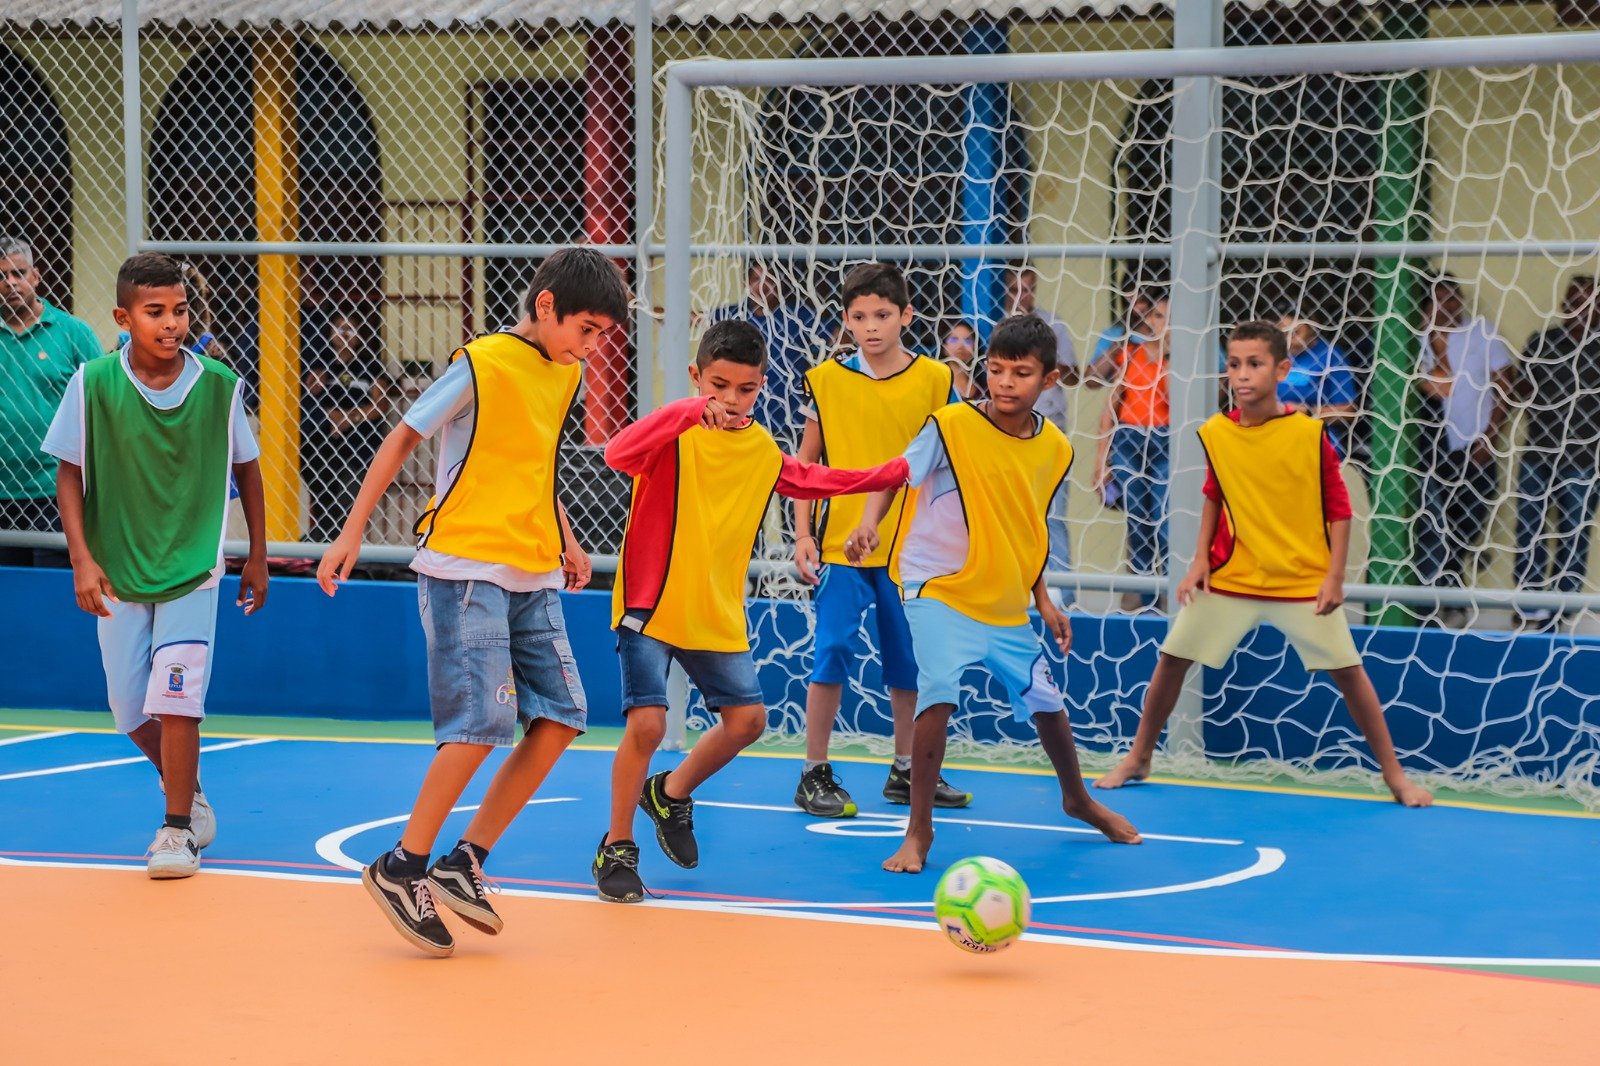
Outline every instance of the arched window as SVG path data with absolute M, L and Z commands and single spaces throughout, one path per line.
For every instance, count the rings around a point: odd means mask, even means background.
M 147 177 L 149 229 L 153 240 L 256 240 L 251 42 L 231 37 L 192 57 L 162 97 L 152 137 Z M 380 163 L 375 125 L 360 91 L 333 57 L 317 45 L 302 41 L 294 44 L 299 234 L 304 241 L 375 241 L 381 239 L 383 212 Z M 302 337 L 309 343 L 323 336 L 326 316 L 335 309 L 353 313 L 368 336 L 381 335 L 382 263 L 378 257 L 310 256 L 301 259 Z M 252 379 L 257 349 L 258 294 L 255 258 L 247 256 L 193 257 L 210 284 L 214 331 L 229 349 L 237 365 Z
M 72 203 L 71 161 L 63 116 L 43 78 L 29 62 L 8 48 L 0 47 L 0 152 L 0 235 L 20 238 L 31 243 L 42 279 L 39 294 L 65 310 L 72 310 L 72 211 L 63 207 Z

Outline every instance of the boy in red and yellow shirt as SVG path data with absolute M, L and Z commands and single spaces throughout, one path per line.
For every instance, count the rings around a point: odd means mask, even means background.
M 746 321 L 723 321 L 706 331 L 689 374 L 698 395 L 669 404 L 618 433 L 606 448 L 607 464 L 635 478 L 613 600 L 626 729 L 613 763 L 611 821 L 592 865 L 599 898 L 618 903 L 642 900 L 638 847 L 632 838 L 635 805 L 647 812 L 667 858 L 686 869 L 698 865 L 698 846 L 693 833 L 693 791 L 760 736 L 766 725 L 766 708 L 751 654 L 744 603 L 747 567 L 772 493 L 795 499 L 815 499 L 903 486 L 909 467 L 900 457 L 865 471 L 832 470 L 784 455 L 767 430 L 750 419 L 765 376 L 767 354 L 762 334 Z M 677 660 L 721 722 L 702 736 L 678 768 L 648 777 L 649 763 L 665 732 L 668 668 Z
M 1336 454 L 1321 422 L 1277 400 L 1277 387 L 1290 367 L 1285 334 L 1273 323 L 1250 322 L 1235 327 L 1228 341 L 1226 368 L 1237 409 L 1212 416 L 1199 430 L 1209 465 L 1196 558 L 1177 593 L 1180 606 L 1146 693 L 1142 717 L 1131 749 L 1115 769 L 1098 779 L 1097 788 L 1115 788 L 1148 775 L 1157 742 L 1193 662 L 1221 669 L 1242 638 L 1261 623 L 1270 624 L 1282 631 L 1308 670 L 1328 670 L 1363 734 L 1396 801 L 1414 807 L 1431 805 L 1432 795 L 1404 777 L 1377 697 L 1341 610 L 1352 512 Z

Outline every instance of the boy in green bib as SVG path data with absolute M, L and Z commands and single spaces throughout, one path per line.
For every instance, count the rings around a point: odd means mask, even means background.
M 130 337 L 123 349 L 85 364 L 73 375 L 41 448 L 58 459 L 57 491 L 79 607 L 98 617 L 98 636 L 115 723 L 154 764 L 162 780 L 167 815 L 149 851 L 148 874 L 157 879 L 189 877 L 199 869 L 199 853 L 215 836 L 215 816 L 198 782 L 199 731 L 210 674 L 230 473 L 236 481 L 251 541 L 237 602 L 247 615 L 264 606 L 267 582 L 264 504 L 257 448 L 243 410 L 238 377 L 223 364 L 185 350 L 190 314 L 180 266 L 167 256 L 145 253 L 128 258 L 118 271 L 115 321 Z

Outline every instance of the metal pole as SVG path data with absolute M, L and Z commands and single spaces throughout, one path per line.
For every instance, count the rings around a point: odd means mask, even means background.
M 1220 83 L 1210 76 L 1177 78 L 1174 97 L 1170 224 L 1172 241 L 1169 368 L 1171 474 L 1168 487 L 1169 537 L 1166 564 L 1168 610 L 1177 611 L 1176 590 L 1196 544 L 1205 458 L 1195 430 L 1215 408 L 1217 260 L 1212 251 L 1220 235 L 1220 201 L 1217 194 L 1217 134 L 1221 127 Z M 1211 49 L 1221 45 L 1224 0 L 1193 0 L 1175 6 L 1174 47 L 1178 49 Z M 1166 749 L 1173 753 L 1202 753 L 1204 709 L 1200 674 L 1188 678 L 1170 721 Z
M 665 300 L 661 347 L 656 361 L 662 397 L 667 400 L 687 395 L 687 363 L 690 338 L 691 204 L 692 97 L 690 88 L 669 70 L 666 79 L 665 130 L 666 149 L 664 199 L 665 215 Z M 667 719 L 663 747 L 669 750 L 682 750 L 687 744 L 686 712 L 689 694 L 686 677 L 676 665 L 669 674 Z
M 635 408 L 638 415 L 647 412 L 655 402 L 658 378 L 655 357 L 655 321 L 653 313 L 654 297 L 647 246 L 650 242 L 654 208 L 654 30 L 651 0 L 635 0 L 633 41 L 634 47 L 635 249 Z
M 121 34 L 124 140 L 125 247 L 128 256 L 138 252 L 143 231 L 142 180 L 143 176 L 142 143 L 141 75 L 139 49 L 138 0 L 123 0 Z
M 1418 359 L 1416 261 L 1393 257 L 1374 263 L 1374 359 L 1369 395 L 1373 481 L 1368 578 L 1375 584 L 1411 583 L 1417 579 L 1411 557 L 1410 520 L 1416 506 L 1414 394 L 1410 383 Z M 1427 75 L 1415 73 L 1388 81 L 1385 87 L 1381 150 L 1376 181 L 1376 236 L 1382 241 L 1417 239 L 1424 218 L 1422 172 L 1424 151 L 1422 121 L 1426 105 Z M 1428 13 L 1420 4 L 1390 3 L 1384 13 L 1383 33 L 1392 39 L 1427 35 Z M 1370 615 L 1377 624 L 1403 625 L 1415 622 L 1415 615 L 1399 605 L 1386 605 Z

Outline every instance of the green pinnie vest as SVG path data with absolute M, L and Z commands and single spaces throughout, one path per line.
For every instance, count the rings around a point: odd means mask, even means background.
M 83 365 L 85 492 L 84 530 L 91 556 L 106 573 L 117 598 L 131 602 L 160 603 L 174 600 L 198 588 L 219 571 L 229 485 L 231 450 L 230 422 L 238 376 L 216 360 L 198 356 L 203 370 L 176 407 L 162 410 L 150 403 L 131 378 L 118 352 Z

